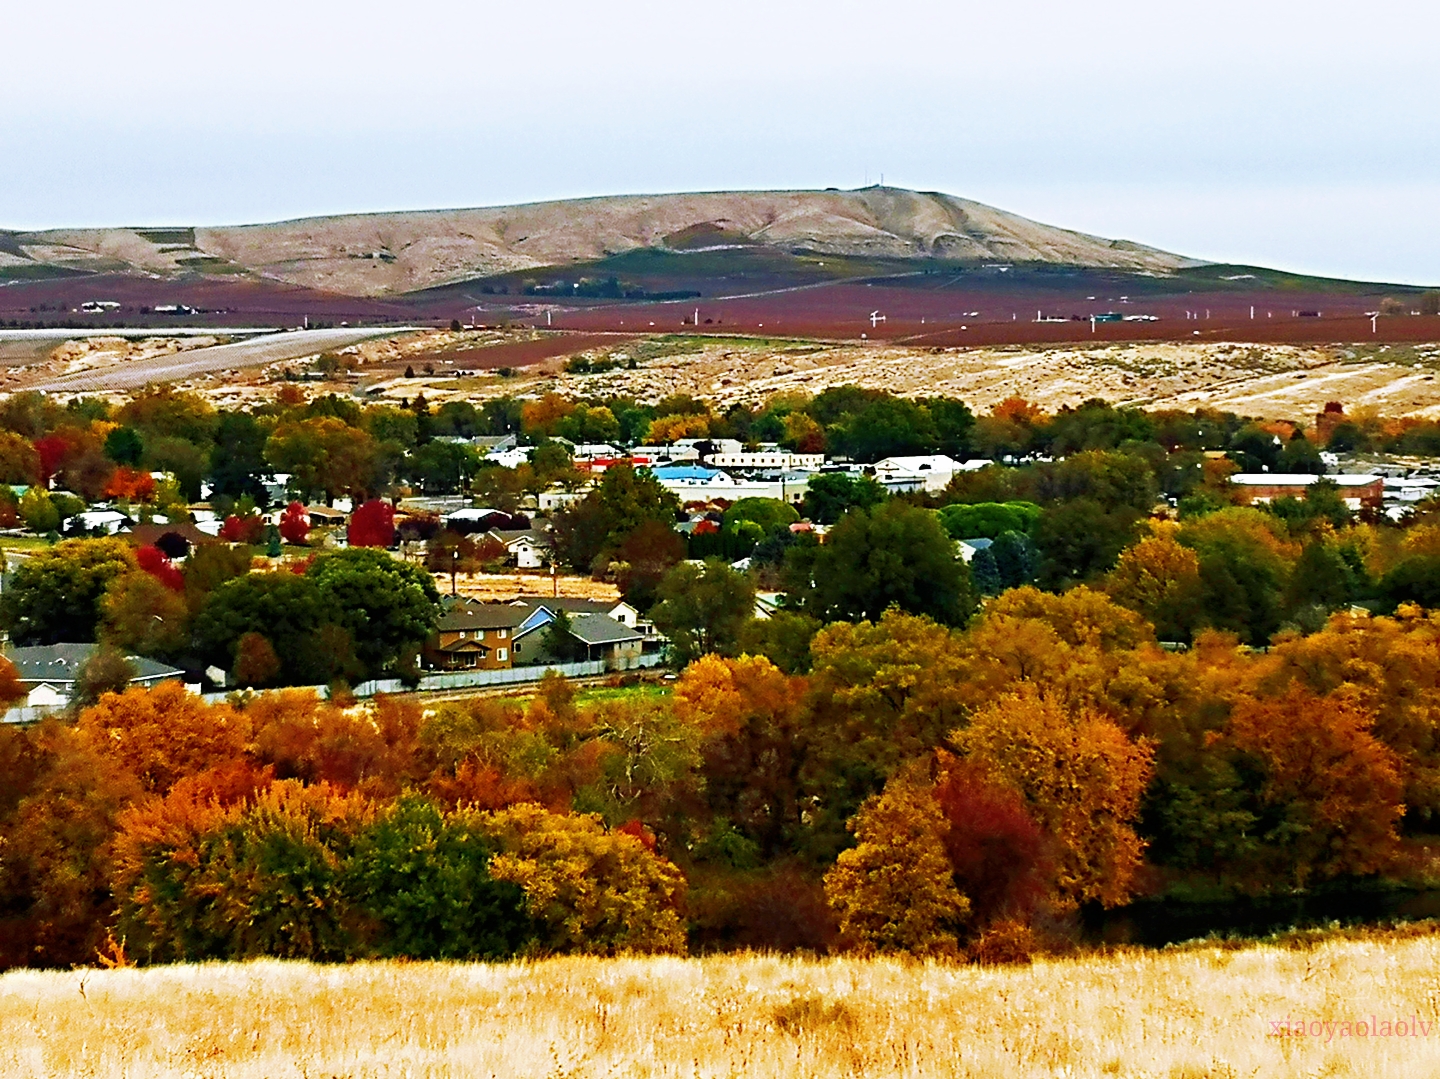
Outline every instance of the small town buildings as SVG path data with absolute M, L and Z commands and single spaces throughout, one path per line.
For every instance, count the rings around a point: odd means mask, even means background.
M 1340 496 L 1346 505 L 1354 511 L 1362 508 L 1381 509 L 1384 501 L 1384 484 L 1382 476 L 1367 474 L 1346 474 L 1321 477 L 1309 474 L 1255 473 L 1237 473 L 1229 477 L 1230 484 L 1242 489 L 1249 503 L 1264 503 L 1286 496 L 1303 498 L 1309 486 L 1323 479 L 1334 483 L 1340 490 Z
M 715 454 L 731 454 L 743 452 L 744 444 L 737 439 L 715 438 L 683 438 L 675 441 L 674 448 L 681 451 L 693 451 L 702 459 L 707 459 Z
M 120 537 L 136 547 L 155 546 L 172 558 L 184 557 L 196 547 L 217 543 L 216 537 L 187 522 L 151 523 L 138 524 L 120 533 Z
M 491 452 L 486 455 L 485 460 L 512 469 L 528 462 L 530 457 L 530 448 L 513 446 L 506 449 Z
M 719 468 L 750 469 L 775 469 L 787 471 L 802 470 L 817 471 L 825 464 L 825 455 L 821 453 L 804 454 L 777 449 L 747 452 L 713 454 L 706 458 L 709 463 Z
M 812 472 L 780 472 L 772 476 L 738 480 L 727 472 L 697 464 L 656 466 L 653 470 L 660 484 L 677 495 L 683 504 L 713 502 L 719 500 L 734 502 L 747 497 L 771 498 L 794 504 L 803 501 Z
M 653 466 L 670 463 L 689 462 L 699 461 L 700 456 L 699 451 L 692 446 L 681 446 L 677 444 L 673 446 L 667 445 L 645 445 L 633 447 L 630 451 L 630 460 L 637 465 L 647 464 Z
M 76 682 L 80 672 L 95 653 L 97 645 L 93 643 L 57 643 L 53 644 L 7 648 L 4 654 L 16 668 L 21 684 L 27 691 L 26 708 L 64 708 L 74 698 Z M 146 657 L 126 656 L 134 672 L 130 685 L 149 688 L 167 681 L 184 681 L 184 672 Z
M 515 634 L 525 619 L 527 611 L 507 604 L 485 603 L 461 599 L 451 603 L 438 619 L 436 630 L 424 647 L 422 657 L 425 667 L 445 671 L 509 669 L 514 663 L 513 649 Z

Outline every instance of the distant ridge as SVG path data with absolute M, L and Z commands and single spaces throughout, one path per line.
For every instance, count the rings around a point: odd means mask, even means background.
M 341 215 L 235 227 L 127 228 L 0 232 L 0 276 L 15 278 L 70 272 L 133 273 L 166 279 L 196 275 L 234 279 L 261 278 L 356 296 L 398 295 L 481 277 L 596 260 L 644 248 L 682 252 L 727 247 L 753 247 L 861 258 L 1048 264 L 1166 274 L 1205 263 L 1128 241 L 1106 239 L 1044 224 L 973 201 L 939 193 L 870 186 L 859 190 L 744 192 L 614 196 L 486 208 Z

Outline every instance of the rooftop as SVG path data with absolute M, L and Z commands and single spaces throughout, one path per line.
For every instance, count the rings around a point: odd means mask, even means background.
M 529 609 L 505 603 L 481 603 L 462 601 L 452 606 L 440 616 L 437 622 L 437 629 L 443 633 L 464 630 L 510 628 L 518 627 L 528 615 Z
M 1246 486 L 1308 486 L 1323 479 L 1333 482 L 1340 487 L 1361 487 L 1370 485 L 1381 481 L 1381 476 L 1368 474 L 1346 474 L 1323 476 L 1307 474 L 1257 473 L 1238 473 L 1229 477 L 1231 483 Z
M 644 640 L 644 635 L 613 619 L 604 614 L 579 613 L 570 618 L 571 632 L 574 637 L 586 645 L 600 645 Z
M 15 667 L 22 682 L 59 684 L 74 682 L 79 671 L 95 652 L 97 646 L 93 643 L 55 643 L 55 644 L 7 648 L 4 654 Z M 183 671 L 148 658 L 130 655 L 126 657 L 136 672 L 133 681 L 151 682 L 183 677 Z

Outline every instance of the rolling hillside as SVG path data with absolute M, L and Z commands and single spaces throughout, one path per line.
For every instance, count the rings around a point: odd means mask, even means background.
M 1200 263 L 1128 241 L 1104 239 L 1035 222 L 982 204 L 943 194 L 873 187 L 854 191 L 745 192 L 611 197 L 487 208 L 334 216 L 249 226 L 54 230 L 34 233 L 0 232 L 0 278 L 29 279 L 80 273 L 141 274 L 164 279 L 191 278 L 264 279 L 354 296 L 394 296 L 468 280 L 539 268 L 598 261 L 614 255 L 644 250 L 690 253 L 745 248 L 852 258 L 1048 264 L 1164 274 Z

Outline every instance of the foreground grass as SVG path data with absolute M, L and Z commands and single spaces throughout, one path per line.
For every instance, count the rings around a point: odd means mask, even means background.
M 1161 1076 L 1173 1079 L 1231 1076 L 1353 1076 L 1411 1078 L 1440 1073 L 1440 936 L 1411 932 L 1293 946 L 1205 947 L 1036 963 L 1033 967 L 977 968 L 850 960 L 809 961 L 759 957 L 629 960 L 564 959 L 503 965 L 373 963 L 328 967 L 274 961 L 113 971 L 13 972 L 0 979 L 0 1076 L 182 1077 L 457 1076 L 545 1077 L 654 1076 L 836 1077 L 843 1076 Z M 1418 1017 L 1426 1034 L 1372 1036 L 1371 1016 L 1383 1022 Z M 1272 1023 L 1331 1022 L 1330 1035 L 1276 1037 Z

